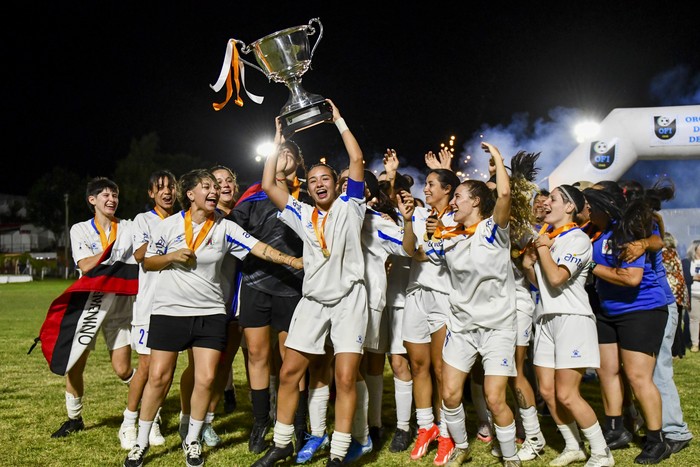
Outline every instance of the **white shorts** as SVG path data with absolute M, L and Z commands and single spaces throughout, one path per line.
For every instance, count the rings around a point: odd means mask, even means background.
M 542 316 L 535 324 L 535 335 L 533 353 L 533 364 L 541 367 L 558 369 L 573 368 L 600 368 L 600 358 L 596 326 L 593 316 L 556 314 Z
M 385 316 L 386 313 L 380 310 L 370 309 L 368 313 L 368 323 L 364 347 L 367 351 L 375 353 L 386 353 L 388 345 L 388 323 Z
M 325 354 L 326 339 L 330 336 L 330 341 L 333 346 L 335 354 L 342 353 L 363 353 L 368 319 L 368 308 L 366 288 L 363 283 L 357 282 L 352 288 L 347 295 L 334 305 L 326 305 L 304 297 L 299 302 L 294 312 L 285 345 L 298 351 L 311 354 Z
M 151 355 L 151 349 L 147 346 L 148 336 L 149 324 L 143 325 L 133 325 L 131 329 L 131 348 L 139 355 Z
M 449 322 L 450 308 L 448 294 L 443 293 L 428 289 L 419 288 L 411 291 L 406 297 L 402 330 L 403 340 L 411 343 L 422 344 L 431 342 L 431 335 Z
M 517 310 L 516 311 L 516 330 L 517 328 L 516 346 L 529 346 L 531 339 L 532 341 L 533 327 L 533 317 L 531 313 L 530 314 Z
M 107 349 L 111 351 L 131 344 L 131 323 L 133 312 L 133 308 L 134 296 L 119 295 L 114 297 L 114 300 L 101 325 L 102 333 L 106 343 Z M 94 350 L 96 345 L 96 339 L 92 339 L 92 342 L 87 346 L 88 350 Z
M 518 374 L 515 365 L 515 352 L 516 330 L 478 328 L 464 333 L 453 333 L 448 329 L 443 348 L 442 358 L 445 363 L 465 373 L 469 373 L 479 355 L 481 355 L 485 375 L 514 377 Z

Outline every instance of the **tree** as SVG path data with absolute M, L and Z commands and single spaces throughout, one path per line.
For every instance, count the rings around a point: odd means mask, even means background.
M 138 140 L 132 140 L 129 154 L 125 158 L 118 161 L 115 171 L 114 180 L 120 187 L 120 202 L 118 212 L 120 218 L 130 219 L 151 207 L 151 203 L 147 194 L 148 182 L 151 173 L 156 170 L 170 170 L 177 177 L 190 170 L 197 168 L 206 168 L 210 166 L 204 160 L 181 153 L 173 155 L 159 152 L 159 139 L 156 133 L 151 133 Z
M 70 171 L 60 167 L 54 167 L 51 171 L 39 177 L 30 189 L 27 201 L 27 219 L 35 225 L 47 228 L 59 237 L 64 230 L 65 220 L 65 202 L 64 195 L 68 193 L 69 219 L 69 226 L 86 218 L 89 213 L 85 198 L 85 188 L 87 180 Z

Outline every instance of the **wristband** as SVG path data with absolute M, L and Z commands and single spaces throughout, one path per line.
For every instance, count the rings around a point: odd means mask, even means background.
M 589 264 L 589 270 L 592 272 L 595 268 L 597 265 L 597 263 L 592 261 Z
M 345 122 L 344 118 L 339 118 L 334 122 L 340 134 L 349 129 Z

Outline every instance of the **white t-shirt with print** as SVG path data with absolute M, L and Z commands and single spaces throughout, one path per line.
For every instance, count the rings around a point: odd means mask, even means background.
M 450 283 L 450 274 L 445 265 L 439 262 L 423 261 L 412 260 L 409 281 L 406 292 L 409 293 L 413 290 L 419 288 L 429 289 L 446 294 L 450 293 L 452 289 Z M 432 210 L 424 207 L 416 207 L 413 216 L 413 230 L 416 236 L 416 249 L 422 246 L 427 255 L 430 246 L 425 238 L 426 230 L 426 222 Z M 456 224 L 453 217 L 453 213 L 450 211 L 444 214 L 440 219 L 443 225 L 448 227 Z

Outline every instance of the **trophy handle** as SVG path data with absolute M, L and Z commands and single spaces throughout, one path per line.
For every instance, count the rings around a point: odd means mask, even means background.
M 313 26 L 314 22 L 318 24 L 319 28 L 319 35 L 316 40 L 311 51 L 310 55 L 310 59 L 313 58 L 314 53 L 323 35 L 323 27 L 320 21 L 320 18 L 314 18 L 309 21 L 307 29 L 307 35 L 310 36 L 316 32 Z
M 238 59 L 244 63 L 244 64 L 249 66 L 259 71 L 267 77 L 267 73 L 261 68 L 257 65 L 253 63 L 248 61 L 241 57 Z M 252 51 L 250 47 L 240 40 L 234 40 L 236 43 L 241 45 L 241 52 L 247 55 Z

